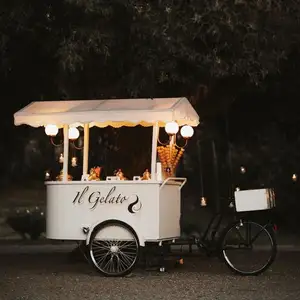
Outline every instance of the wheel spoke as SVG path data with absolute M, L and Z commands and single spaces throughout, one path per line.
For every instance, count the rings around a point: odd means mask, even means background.
M 120 269 L 121 271 L 126 270 L 127 266 L 123 261 L 124 260 L 120 259 L 119 255 L 118 258 L 118 260 L 120 265 Z
M 110 270 L 111 260 L 112 262 L 112 257 L 110 257 L 110 258 L 104 266 L 103 269 L 104 271 L 107 267 L 109 271 Z
M 111 248 L 106 246 L 102 246 L 98 245 L 100 246 L 92 247 L 96 250 L 94 251 L 107 251 Z
M 102 265 L 102 264 L 109 255 L 109 252 L 106 253 L 106 254 L 102 256 L 98 255 L 97 257 L 102 257 L 96 262 L 100 265 Z
M 137 247 L 136 246 L 136 245 L 135 241 L 126 241 L 121 243 L 120 242 L 119 246 L 121 249 L 126 247 L 127 248 L 131 246 Z
M 131 257 L 121 252 L 119 254 L 121 258 L 122 258 L 125 263 L 127 263 L 128 266 L 130 266 L 134 259 L 134 256 L 131 256 Z

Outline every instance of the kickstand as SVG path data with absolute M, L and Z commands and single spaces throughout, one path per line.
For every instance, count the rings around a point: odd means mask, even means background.
M 161 244 L 160 246 L 159 244 L 160 252 L 159 266 L 160 265 L 159 271 L 161 272 L 165 272 L 166 271 L 165 264 L 165 249 L 163 244 Z
M 87 245 L 84 244 L 84 242 L 77 242 L 78 246 L 79 249 L 82 255 L 83 255 L 87 262 L 89 262 L 89 258 L 87 254 Z

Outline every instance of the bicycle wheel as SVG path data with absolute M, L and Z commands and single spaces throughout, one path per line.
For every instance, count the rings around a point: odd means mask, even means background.
M 221 250 L 221 254 L 227 266 L 233 271 L 241 275 L 257 275 L 262 273 L 269 268 L 275 259 L 277 251 L 277 245 L 273 230 L 252 221 L 237 221 L 226 228 L 221 236 L 220 242 Z
M 93 264 L 99 272 L 105 276 L 111 277 L 124 276 L 130 273 L 134 268 L 138 260 L 140 247 L 139 246 L 139 241 L 137 235 L 131 227 L 120 221 L 112 220 L 101 223 L 92 233 L 89 247 L 90 257 Z

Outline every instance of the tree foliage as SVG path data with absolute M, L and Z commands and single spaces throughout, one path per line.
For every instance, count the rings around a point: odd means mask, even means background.
M 153 1 L 149 2 L 141 1 L 72 0 L 54 1 L 15 0 L 10 2 L 4 1 L 0 4 L 3 12 L 0 22 L 3 31 L 0 44 L 2 73 L 8 75 L 24 58 L 23 51 L 34 52 L 33 64 L 38 62 L 39 66 L 56 78 L 56 86 L 67 91 L 67 96 L 76 96 L 87 95 L 87 97 L 122 95 L 141 96 L 151 96 L 180 93 L 187 94 L 198 84 L 208 84 L 219 79 L 236 76 L 248 79 L 257 84 L 269 74 L 280 72 L 280 63 L 288 56 L 291 49 L 299 46 L 299 23 L 300 3 L 292 0 L 225 0 Z

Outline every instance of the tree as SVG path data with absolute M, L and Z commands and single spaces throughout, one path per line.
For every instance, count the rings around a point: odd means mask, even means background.
M 222 79 L 237 77 L 250 80 L 256 84 L 260 83 L 268 74 L 279 72 L 281 60 L 285 59 L 294 45 L 299 45 L 299 39 L 297 15 L 299 11 L 299 5 L 293 1 L 184 1 L 155 1 L 148 3 L 141 1 L 128 1 L 126 5 L 121 1 L 92 1 L 68 0 L 69 3 L 81 7 L 89 17 L 97 16 L 102 19 L 111 21 L 105 25 L 115 24 L 109 30 L 109 39 L 105 43 L 89 35 L 91 48 L 98 49 L 99 45 L 105 44 L 107 48 L 106 56 L 113 57 L 114 65 L 109 65 L 114 72 L 118 68 L 123 71 L 114 84 L 119 88 L 125 86 L 128 93 L 134 96 L 151 96 L 159 94 L 189 94 L 198 84 L 215 85 Z M 69 67 L 73 68 L 84 63 L 83 56 L 79 54 Z M 82 40 L 70 41 L 72 49 L 83 49 L 79 45 Z M 104 65 L 108 66 L 113 60 L 108 60 Z M 124 20 L 120 22 L 115 23 L 116 20 Z M 103 28 L 107 33 L 109 28 Z M 83 41 L 87 35 L 82 35 Z M 114 39 L 115 43 L 108 43 Z M 122 41 L 119 45 L 116 40 Z M 122 52 L 117 49 L 121 46 Z
M 149 96 L 177 94 L 190 94 L 196 85 L 216 86 L 220 79 L 238 77 L 258 84 L 269 74 L 280 72 L 280 64 L 288 55 L 292 47 L 299 46 L 298 17 L 300 7 L 296 1 L 225 0 L 153 1 L 148 3 L 144 1 L 68 0 L 57 2 L 49 0 L 45 2 L 26 0 L 3 4 L 9 13 L 2 20 L 2 24 L 7 24 L 8 31 L 2 40 L 2 54 L 6 45 L 12 43 L 12 37 L 17 32 L 21 36 L 29 36 L 42 46 L 43 59 L 50 58 L 58 63 L 56 73 L 60 85 L 64 84 L 69 95 L 87 94 L 90 96 L 127 94 L 133 96 Z M 79 82 L 83 92 L 74 87 L 74 82 Z M 5 56 L 4 62 L 8 63 L 9 59 Z

